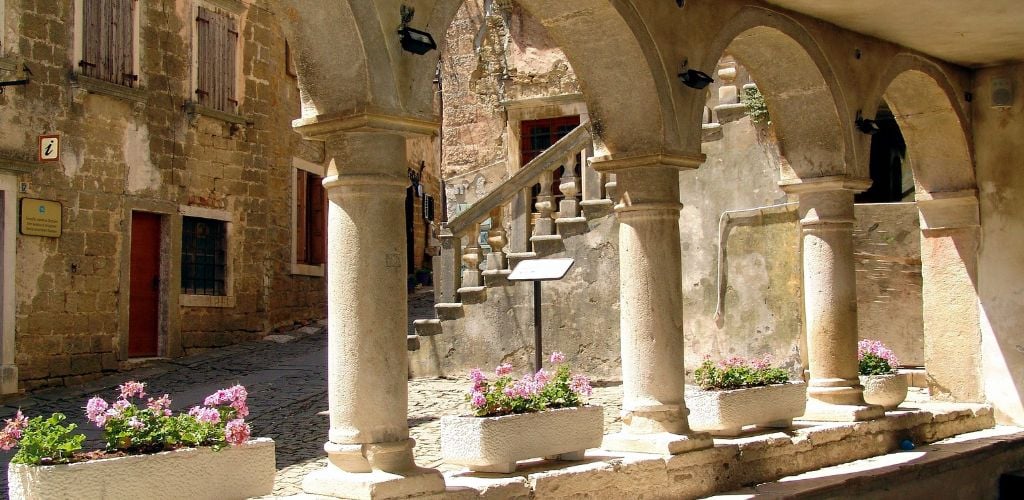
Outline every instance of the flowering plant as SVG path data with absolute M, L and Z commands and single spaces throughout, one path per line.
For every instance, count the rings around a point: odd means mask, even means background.
M 65 415 L 55 413 L 48 419 L 39 416 L 29 420 L 19 410 L 13 419 L 8 419 L 4 428 L 0 430 L 0 449 L 7 450 L 20 446 L 11 462 L 31 465 L 72 462 L 113 455 L 154 453 L 183 447 L 212 446 L 215 450 L 227 445 L 241 445 L 249 439 L 251 431 L 244 419 L 248 414 L 246 389 L 240 385 L 218 391 L 205 399 L 203 406 L 195 406 L 187 412 L 176 415 L 170 410 L 171 400 L 167 394 L 146 399 L 145 383 L 130 381 L 120 386 L 118 397 L 112 404 L 97 396 L 89 399 L 85 408 L 85 416 L 90 422 L 103 429 L 104 450 L 78 454 L 86 437 L 80 433 L 74 434 L 76 424 L 62 425 Z
M 898 366 L 898 361 L 893 351 L 885 346 L 881 341 L 873 340 L 863 339 L 858 342 L 859 375 L 882 375 L 895 373 Z
M 704 390 L 728 390 L 786 383 L 790 380 L 788 371 L 782 368 L 772 366 L 772 358 L 768 353 L 759 358 L 752 358 L 748 359 L 736 356 L 731 357 L 716 364 L 707 355 L 702 363 L 694 372 L 695 382 Z
M 563 354 L 555 351 L 550 357 L 550 363 L 556 366 L 553 374 L 542 368 L 534 374 L 525 374 L 518 379 L 512 378 L 512 366 L 506 363 L 498 366 L 495 370 L 495 378 L 492 382 L 478 369 L 471 370 L 470 375 L 473 385 L 467 396 L 476 416 L 494 416 L 542 411 L 546 409 L 581 406 L 592 391 L 589 379 L 584 375 L 572 374 Z

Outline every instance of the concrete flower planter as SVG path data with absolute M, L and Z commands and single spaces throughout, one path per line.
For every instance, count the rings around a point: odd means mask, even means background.
M 148 455 L 136 455 L 63 465 L 45 466 L 33 466 L 11 463 L 8 469 L 9 494 L 11 499 L 78 499 L 82 500 L 135 498 L 158 499 L 239 499 L 272 494 L 275 471 L 275 449 L 273 439 L 259 438 L 237 447 L 226 447 L 216 452 L 209 448 L 190 448 Z
M 474 471 L 508 473 L 515 471 L 517 461 L 542 457 L 552 457 L 564 460 L 582 460 L 585 449 L 600 447 L 603 436 L 603 409 L 599 406 L 584 406 L 573 408 L 564 408 L 532 413 L 494 417 L 450 416 L 443 417 L 441 421 L 441 454 L 446 463 L 465 466 Z
M 705 431 L 717 436 L 735 436 L 741 433 L 744 426 L 755 425 L 761 427 L 790 427 L 793 419 L 804 415 L 806 404 L 806 385 L 802 382 L 721 391 L 687 390 L 685 401 L 690 413 L 688 418 L 691 429 L 698 431 Z
M 894 374 L 860 376 L 861 383 L 864 387 L 864 398 L 867 403 L 884 406 L 885 410 L 892 410 L 896 408 L 906 399 L 908 390 L 908 382 L 905 374 L 899 373 Z

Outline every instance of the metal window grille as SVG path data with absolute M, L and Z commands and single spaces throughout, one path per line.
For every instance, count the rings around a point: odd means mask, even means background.
M 225 278 L 226 272 L 226 222 L 192 217 L 183 217 L 181 286 L 183 294 L 226 296 Z

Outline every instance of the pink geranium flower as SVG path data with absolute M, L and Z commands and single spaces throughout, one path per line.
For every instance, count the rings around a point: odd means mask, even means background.
M 251 432 L 250 426 L 241 419 L 236 419 L 228 422 L 225 428 L 225 439 L 229 444 L 237 446 L 245 443 L 250 438 Z

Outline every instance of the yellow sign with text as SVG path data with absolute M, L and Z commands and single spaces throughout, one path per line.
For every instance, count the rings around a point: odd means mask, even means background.
M 21 198 L 21 231 L 23 235 L 48 237 L 60 237 L 62 230 L 62 207 L 59 202 L 27 198 Z

